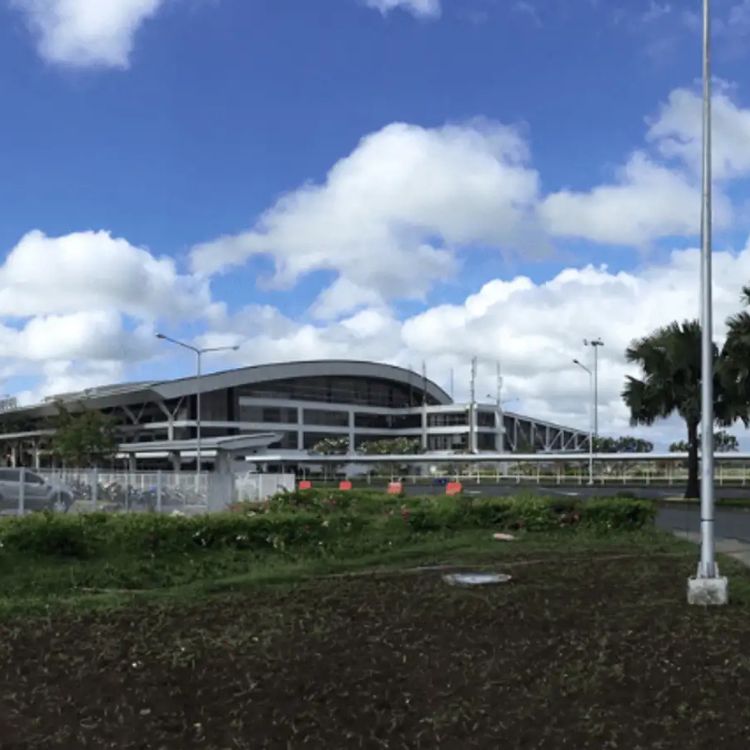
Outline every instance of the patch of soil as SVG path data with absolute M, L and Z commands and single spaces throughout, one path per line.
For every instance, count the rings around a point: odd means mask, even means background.
M 747 750 L 750 740 L 750 627 L 745 607 L 706 611 L 686 607 L 684 561 L 648 556 L 634 559 L 555 559 L 513 569 L 512 583 L 480 591 L 451 588 L 441 581 L 441 572 L 321 580 L 292 589 L 269 590 L 213 599 L 189 608 L 151 609 L 0 624 L 0 749 L 5 750 L 103 748 L 122 750 L 400 748 L 408 749 L 531 748 L 586 750 L 720 747 L 724 750 Z

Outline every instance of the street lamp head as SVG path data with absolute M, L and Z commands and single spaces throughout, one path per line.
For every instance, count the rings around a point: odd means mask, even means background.
M 166 338 L 164 334 L 160 333 L 157 333 L 155 334 L 157 339 L 161 339 L 163 340 Z

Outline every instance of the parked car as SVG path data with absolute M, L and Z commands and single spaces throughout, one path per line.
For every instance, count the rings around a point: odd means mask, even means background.
M 24 475 L 24 510 L 32 511 L 52 510 L 62 512 L 67 512 L 73 502 L 72 491 L 61 483 L 48 480 L 42 476 L 26 469 Z M 21 488 L 21 469 L 2 468 L 0 472 L 0 508 L 4 510 L 9 509 L 15 510 L 19 507 Z

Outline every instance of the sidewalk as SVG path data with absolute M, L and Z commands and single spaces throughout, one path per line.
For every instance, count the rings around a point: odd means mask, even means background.
M 716 551 L 721 554 L 724 554 L 740 562 L 750 568 L 750 543 L 736 539 L 716 537 Z M 700 543 L 700 533 L 675 530 L 672 533 L 679 538 L 698 544 Z

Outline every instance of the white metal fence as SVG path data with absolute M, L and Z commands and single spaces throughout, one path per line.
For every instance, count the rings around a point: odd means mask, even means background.
M 446 471 L 442 468 L 433 475 L 416 475 L 400 474 L 396 471 L 359 478 L 354 482 L 375 485 L 391 479 L 398 479 L 407 484 L 428 485 L 450 480 L 477 483 L 552 485 L 583 485 L 589 482 L 588 468 L 584 465 L 578 466 L 548 465 L 521 462 L 505 466 L 501 469 L 493 470 L 486 467 L 463 467 L 459 470 Z M 619 463 L 595 465 L 593 475 L 594 484 L 601 486 L 616 486 L 683 485 L 688 479 L 687 467 L 672 463 L 660 466 L 656 463 L 640 465 Z M 750 486 L 750 463 L 744 465 L 717 463 L 715 471 L 716 486 Z M 335 481 L 332 474 L 324 474 L 317 476 L 311 474 L 310 479 L 327 482 Z
M 224 510 L 233 502 L 240 501 L 261 502 L 282 489 L 293 490 L 295 479 L 293 475 L 270 474 L 266 475 L 181 472 L 115 472 L 92 469 L 34 470 L 22 469 L 0 469 L 0 515 L 17 515 L 46 510 L 62 512 L 150 512 L 195 515 Z

